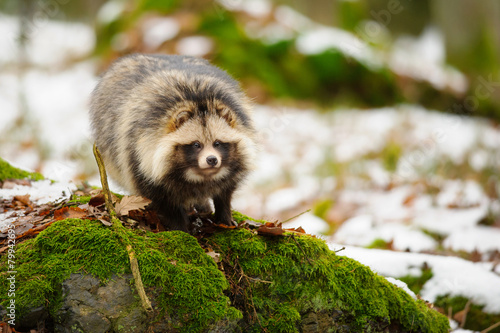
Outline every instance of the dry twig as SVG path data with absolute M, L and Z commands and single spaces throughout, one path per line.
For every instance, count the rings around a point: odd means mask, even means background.
M 106 208 L 110 216 L 113 227 L 120 235 L 123 243 L 126 244 L 126 249 L 129 255 L 130 265 L 134 279 L 135 285 L 143 307 L 148 312 L 153 311 L 152 306 L 145 292 L 140 273 L 138 262 L 133 249 L 125 232 L 120 220 L 116 217 L 116 213 L 111 200 L 111 196 L 107 180 L 107 177 L 103 161 L 99 151 L 95 143 L 94 142 L 93 151 L 98 165 Z

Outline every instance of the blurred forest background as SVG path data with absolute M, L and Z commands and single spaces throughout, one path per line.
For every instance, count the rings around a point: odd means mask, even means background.
M 369 107 L 385 106 L 404 102 L 420 104 L 428 108 L 500 119 L 500 91 L 499 87 L 500 53 L 500 4 L 494 0 L 473 1 L 459 0 L 451 4 L 444 0 L 389 0 L 319 0 L 263 1 L 223 0 L 219 1 L 141 0 L 132 1 L 120 0 L 4 0 L 0 6 L 2 13 L 20 16 L 21 32 L 21 47 L 25 39 L 36 38 L 35 29 L 45 19 L 83 22 L 95 27 L 96 39 L 92 55 L 102 60 L 101 69 L 118 56 L 134 52 L 191 53 L 208 58 L 239 79 L 252 97 L 259 103 L 269 102 L 278 98 L 296 103 L 312 103 L 326 107 L 342 105 Z M 407 49 L 406 57 L 421 56 L 425 59 L 408 59 L 406 64 L 398 64 L 395 47 L 405 48 L 405 42 L 400 37 L 420 37 L 435 28 L 443 45 L 425 54 L 413 54 Z M 338 35 L 335 42 L 327 35 L 318 35 L 319 42 L 315 49 L 300 49 L 300 42 L 313 25 L 309 19 L 319 24 L 349 32 L 352 36 Z M 433 77 L 432 68 L 419 67 L 411 62 L 431 62 L 456 68 L 466 76 L 466 84 L 460 76 L 441 80 Z M 286 12 L 280 5 L 287 5 L 305 16 L 300 18 Z M 453 108 L 456 103 L 466 106 Z
M 34 169 L 55 180 L 89 181 L 98 186 L 87 115 L 89 95 L 102 71 L 117 57 L 134 52 L 180 54 L 204 57 L 236 78 L 256 104 L 255 118 L 262 145 L 258 168 L 232 205 L 250 216 L 281 221 L 309 209 L 313 210 L 290 222 L 333 242 L 362 247 L 435 254 L 461 258 L 477 264 L 474 273 L 452 275 L 494 274 L 497 280 L 500 273 L 500 2 L 496 0 L 217 0 L 1 0 L 0 11 L 0 156 L 20 167 Z M 435 304 L 466 328 L 481 330 L 500 321 L 500 298 L 479 283 L 440 279 L 450 272 L 447 265 L 429 265 L 425 262 L 397 276 L 409 284 L 410 288 Z M 466 324 L 456 316 L 472 300 Z M 429 281 L 439 290 L 438 297 L 423 286 Z

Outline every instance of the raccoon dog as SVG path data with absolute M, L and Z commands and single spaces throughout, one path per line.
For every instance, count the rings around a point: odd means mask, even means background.
M 250 116 L 250 105 L 247 98 L 240 89 L 239 84 L 223 71 L 211 65 L 205 60 L 186 56 L 137 54 L 118 59 L 102 77 L 92 94 L 90 111 L 91 123 L 96 144 L 101 152 L 106 168 L 111 177 L 127 190 L 151 199 L 154 206 L 158 211 L 163 224 L 171 229 L 189 231 L 189 221 L 187 212 L 194 208 L 199 212 L 211 211 L 210 200 L 213 200 L 216 222 L 232 225 L 230 200 L 234 191 L 250 171 L 255 155 L 255 133 Z

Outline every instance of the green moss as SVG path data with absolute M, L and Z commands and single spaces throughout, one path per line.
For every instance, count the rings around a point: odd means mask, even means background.
M 130 273 L 128 255 L 117 234 L 110 228 L 105 227 L 98 221 L 69 219 L 54 223 L 35 238 L 18 245 L 16 251 L 16 287 L 16 309 L 20 318 L 30 307 L 45 306 L 53 315 L 61 302 L 61 283 L 73 273 L 80 272 L 91 274 L 105 281 L 115 274 Z M 179 314 L 177 318 L 172 318 L 175 325 L 180 326 L 182 331 L 198 331 L 223 318 L 240 318 L 242 313 L 229 305 L 229 300 L 222 292 L 228 288 L 228 283 L 213 261 L 198 244 L 195 238 L 183 232 L 171 232 L 155 233 L 127 230 L 128 236 L 136 254 L 145 287 L 157 287 L 158 296 L 157 300 L 160 311 Z M 4 254 L 0 262 L 0 272 L 7 272 L 7 258 Z M 0 293 L 6 296 L 8 287 L 4 283 L 0 287 Z M 7 305 L 7 300 L 2 302 L 3 307 Z
M 243 214 L 237 211 L 233 211 L 232 214 L 233 219 L 238 223 L 241 223 L 249 220 L 250 221 L 251 221 L 264 224 L 268 222 L 269 221 L 256 219 Z
M 388 249 L 389 245 L 389 243 L 383 239 L 377 238 L 371 244 L 367 246 L 367 248 L 372 249 Z
M 242 330 L 260 332 L 264 328 L 269 332 L 294 332 L 298 330 L 303 314 L 313 311 L 343 311 L 347 317 L 341 320 L 362 330 L 374 321 L 392 323 L 413 331 L 446 332 L 448 325 L 447 318 L 428 308 L 422 301 L 416 301 L 403 291 L 352 259 L 338 256 L 328 248 L 324 241 L 308 236 L 265 238 L 245 229 L 223 231 L 201 240 L 221 254 L 225 277 L 211 257 L 207 256 L 195 238 L 180 231 L 155 233 L 137 230 L 126 230 L 127 236 L 135 251 L 146 290 L 155 295 L 155 307 L 161 317 L 168 312 L 174 326 L 183 331 L 195 332 L 208 329 L 213 323 L 225 319 L 238 319 L 245 315 Z M 29 308 L 45 306 L 53 316 L 60 306 L 62 298 L 61 283 L 73 273 L 88 273 L 105 281 L 115 274 L 130 273 L 128 256 L 117 234 L 97 221 L 70 219 L 54 223 L 34 239 L 16 245 L 16 308 L 20 318 Z M 3 255 L 0 261 L 0 269 L 4 277 L 7 273 L 7 256 Z M 1 284 L 0 293 L 7 294 L 7 285 Z M 8 299 L 1 304 L 6 307 Z
M 486 313 L 482 311 L 484 307 L 483 305 L 471 304 L 468 311 L 464 328 L 467 329 L 477 331 L 482 331 L 500 321 L 500 313 L 494 314 Z M 447 296 L 439 296 L 435 302 L 435 305 L 442 308 L 446 313 L 450 307 L 453 314 L 454 314 L 465 309 L 468 299 L 464 297 L 458 296 L 453 297 Z M 500 333 L 500 326 L 487 332 L 496 333 Z
M 7 179 L 25 179 L 25 178 L 37 181 L 38 180 L 43 180 L 44 178 L 42 175 L 36 172 L 30 172 L 16 168 L 12 166 L 7 162 L 0 157 L 0 181 L 3 181 Z
M 328 212 L 333 205 L 333 201 L 330 199 L 327 199 L 320 201 L 315 204 L 313 210 L 313 214 L 323 219 L 326 219 L 327 215 Z
M 420 292 L 426 282 L 431 279 L 433 275 L 432 270 L 428 267 L 423 267 L 422 270 L 422 274 L 419 276 L 406 275 L 398 279 L 404 282 L 408 285 L 409 289 L 413 291 L 416 294 L 420 294 Z
M 367 267 L 349 258 L 338 256 L 328 248 L 324 241 L 309 236 L 270 238 L 259 236 L 247 230 L 234 230 L 213 235 L 207 241 L 217 251 L 221 253 L 226 272 L 237 272 L 227 276 L 235 294 L 235 304 L 243 310 L 249 325 L 246 331 L 259 331 L 266 329 L 272 332 L 295 332 L 302 314 L 312 311 L 329 310 L 341 310 L 352 315 L 353 324 L 361 330 L 371 321 L 376 320 L 398 323 L 407 330 L 433 332 L 448 332 L 448 318 L 427 307 L 423 301 L 415 301 L 407 293 L 390 283 L 383 277 L 375 274 Z
M 72 195 L 70 200 L 67 202 L 70 204 L 85 204 L 89 202 L 92 196 L 90 195 L 84 196 Z
M 389 142 L 384 148 L 381 153 L 381 155 L 384 167 L 389 171 L 393 172 L 397 169 L 398 163 L 399 160 L 402 154 L 402 150 L 401 146 L 397 143 L 393 142 Z

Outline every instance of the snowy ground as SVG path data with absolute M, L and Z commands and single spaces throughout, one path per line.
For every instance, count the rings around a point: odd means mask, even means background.
M 500 257 L 500 227 L 493 217 L 500 215 L 500 209 L 497 171 L 500 166 L 500 131 L 486 120 L 463 118 L 457 115 L 444 114 L 409 105 L 371 110 L 338 110 L 329 113 L 262 106 L 256 106 L 255 118 L 262 146 L 258 167 L 233 202 L 233 207 L 255 218 L 283 220 L 311 208 L 318 216 L 310 212 L 288 222 L 288 226 L 301 225 L 308 232 L 323 237 L 334 251 L 347 245 L 339 254 L 355 258 L 384 276 L 397 278 L 410 274 L 419 275 L 424 262 L 432 268 L 434 275 L 424 286 L 420 295 L 431 302 L 440 294 L 462 295 L 485 307 L 484 311 L 500 314 Z M 2 121 L 0 125 L 0 156 L 24 169 L 36 169 L 48 177 L 62 182 L 50 185 L 46 182 L 37 183 L 31 188 L 18 186 L 12 190 L 0 190 L 0 197 L 7 198 L 20 193 L 30 193 L 33 201 L 55 200 L 82 178 L 98 184 L 92 157 L 87 117 L 88 96 L 96 81 L 95 66 L 91 61 L 73 62 L 68 60 L 84 56 L 93 48 L 93 34 L 89 27 L 48 22 L 37 28 L 28 47 L 31 67 L 21 78 L 13 65 L 16 47 L 8 37 L 15 34 L 16 24 L 12 18 L 0 16 L 0 31 L 11 31 L 0 42 L 0 53 L 0 109 Z M 376 241 L 383 241 L 391 251 L 365 248 Z M 0 229 L 6 225 L 5 216 L 0 215 Z M 58 50 L 56 58 L 48 50 Z M 20 99 L 19 90 L 25 91 Z

